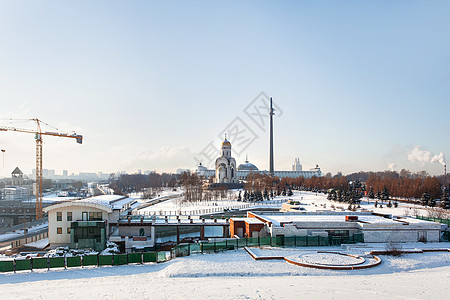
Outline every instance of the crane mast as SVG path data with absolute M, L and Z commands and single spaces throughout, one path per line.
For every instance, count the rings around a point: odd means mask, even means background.
M 43 159 L 42 152 L 42 137 L 41 132 L 40 123 L 38 119 L 36 119 L 37 125 L 37 132 L 35 136 L 36 142 L 36 220 L 42 219 L 43 215 L 43 205 L 42 201 L 43 195 L 43 180 L 42 157 Z
M 31 133 L 35 134 L 36 146 L 36 219 L 42 219 L 43 215 L 43 205 L 42 201 L 43 195 L 43 150 L 42 143 L 43 145 L 42 136 L 45 135 L 55 136 L 62 137 L 75 138 L 77 143 L 81 144 L 83 139 L 82 135 L 77 135 L 76 133 L 70 134 L 65 133 L 53 132 L 42 131 L 41 126 L 41 122 L 47 125 L 47 124 L 36 118 L 28 120 L 36 122 L 37 128 L 36 130 L 25 129 L 12 127 L 0 127 L 0 131 L 10 131 L 27 133 Z

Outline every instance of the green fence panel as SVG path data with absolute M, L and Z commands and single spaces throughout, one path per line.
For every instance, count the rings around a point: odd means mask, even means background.
M 113 265 L 113 255 L 99 255 L 99 265 Z
M 195 244 L 191 244 L 190 247 L 190 252 L 193 253 L 199 253 L 201 252 L 200 243 L 193 243 Z
M 308 241 L 308 245 L 311 246 L 319 246 L 319 238 L 321 237 L 317 236 L 309 236 L 307 237 Z
M 65 258 L 63 257 L 52 257 L 54 258 L 49 258 L 49 264 L 50 268 L 66 267 L 65 266 Z
M 247 246 L 247 242 L 246 239 L 239 239 L 237 240 L 238 242 L 238 248 L 242 248 Z
M 67 259 L 67 267 L 80 267 L 82 265 L 81 262 L 81 258 L 80 256 L 77 256 L 73 257 L 69 257 L 65 258 Z
M 224 250 L 234 250 L 235 248 L 236 242 L 233 240 L 227 240 L 225 241 L 225 245 L 226 249 Z
M 446 230 L 448 231 L 444 231 L 442 235 L 442 241 L 448 241 L 446 242 L 450 241 L 450 231 Z
M 343 242 L 343 238 L 341 237 L 331 237 L 331 245 L 341 245 Z
M 156 252 L 151 252 L 149 253 L 143 253 L 143 262 L 156 262 Z
M 114 265 L 124 265 L 128 264 L 128 258 L 126 254 L 121 254 L 119 255 L 114 255 Z
M 296 239 L 296 246 L 299 247 L 304 247 L 308 245 L 307 242 L 307 236 L 297 236 Z
M 142 263 L 142 254 L 140 253 L 129 253 L 128 255 L 128 259 L 129 263 Z
M 290 237 L 284 237 L 284 246 L 290 247 L 294 247 L 296 244 L 296 237 L 294 236 Z
M 220 251 L 227 250 L 227 242 L 223 241 L 225 242 L 216 242 L 216 251 Z
M 14 261 L 12 260 L 8 261 L 0 261 L 0 272 L 9 272 L 14 271 Z
M 202 243 L 202 246 L 203 252 L 214 252 L 215 249 L 214 244 L 215 243 Z
M 250 246 L 258 246 L 258 238 L 247 238 L 247 245 Z
M 15 260 L 16 267 L 16 271 L 23 270 L 31 270 L 31 260 L 27 259 L 23 259 L 25 260 Z
M 97 255 L 84 255 L 82 259 L 83 263 L 83 266 L 86 266 L 97 265 L 98 261 L 97 260 Z
M 416 218 L 423 220 L 437 222 L 441 223 L 446 224 L 449 226 L 450 226 L 450 219 L 435 218 L 431 217 L 419 216 Z
M 324 237 L 320 236 L 319 239 L 319 246 L 328 246 L 330 245 L 328 236 L 326 237 Z
M 173 252 L 177 258 L 178 257 L 186 256 L 190 255 L 190 248 L 189 244 L 185 245 L 179 245 L 173 248 Z
M 159 262 L 163 262 L 167 261 L 167 253 L 169 253 L 165 251 L 161 251 L 156 253 L 156 260 L 159 264 Z
M 279 236 L 281 237 L 277 237 L 273 238 L 272 243 L 273 246 L 283 246 L 284 244 L 284 236 Z
M 271 239 L 270 237 L 266 237 L 264 238 L 260 238 L 260 245 L 263 246 L 267 246 L 271 244 Z
M 48 268 L 47 260 L 46 256 L 45 258 L 32 258 L 32 263 L 33 269 L 43 269 Z

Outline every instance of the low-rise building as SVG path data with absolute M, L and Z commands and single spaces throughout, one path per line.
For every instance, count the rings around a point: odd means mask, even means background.
M 347 238 L 357 234 L 363 234 L 365 242 L 373 243 L 382 242 L 439 242 L 442 230 L 443 232 L 442 224 L 408 217 L 393 217 L 389 215 L 377 215 L 367 212 L 356 213 L 346 212 L 317 212 L 293 213 L 289 212 L 271 213 L 255 213 L 249 212 L 247 217 L 256 218 L 265 223 L 265 230 L 267 234 L 273 237 L 284 236 L 288 237 L 293 236 L 309 236 L 338 237 Z
M 43 210 L 48 213 L 49 227 L 48 231 L 49 241 L 52 247 L 61 246 L 69 246 L 73 248 L 91 248 L 97 250 L 104 249 L 107 241 L 116 242 L 123 251 L 129 252 L 136 248 L 153 247 L 157 244 L 168 242 L 178 243 L 183 241 L 204 240 L 211 238 L 229 238 L 229 219 L 203 219 L 198 217 L 182 216 L 154 216 L 132 215 L 132 210 L 140 204 L 133 199 L 124 196 L 112 195 L 99 196 L 52 205 Z
M 263 229 L 265 228 L 265 223 L 257 218 L 230 218 L 230 237 L 235 237 L 236 236 L 240 238 L 250 237 L 254 238 L 267 235 Z
M 0 201 L 12 201 L 21 202 L 29 200 L 29 191 L 27 188 L 18 186 L 16 187 L 8 187 L 1 189 L 0 190 Z
M 48 213 L 49 226 L 48 229 L 49 243 L 54 246 L 57 245 L 69 245 L 73 248 L 90 248 L 98 250 L 104 249 L 107 241 L 114 228 L 110 225 L 117 223 L 123 214 L 127 213 L 134 201 L 134 199 L 125 196 L 113 195 L 104 195 L 53 205 L 45 208 L 44 211 Z
M 158 244 L 203 241 L 210 239 L 221 239 L 230 237 L 230 221 L 227 219 L 207 219 L 196 216 L 155 216 L 134 215 L 121 218 L 116 224 L 112 224 L 116 229 L 111 235 L 109 240 L 118 244 L 128 252 L 136 248 L 153 247 Z

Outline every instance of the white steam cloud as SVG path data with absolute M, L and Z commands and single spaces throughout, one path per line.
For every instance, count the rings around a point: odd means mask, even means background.
M 395 162 L 390 162 L 388 165 L 388 169 L 392 171 L 394 171 L 397 166 Z
M 441 151 L 441 153 L 434 155 L 431 161 L 432 162 L 438 162 L 444 166 L 446 165 L 446 162 L 444 154 Z
M 427 150 L 422 150 L 420 146 L 415 146 L 412 150 L 408 152 L 408 160 L 413 163 L 417 163 L 418 165 L 423 166 L 427 163 L 431 163 L 438 162 L 444 166 L 446 165 L 446 162 L 444 154 L 442 152 L 438 154 L 434 154 L 431 152 Z

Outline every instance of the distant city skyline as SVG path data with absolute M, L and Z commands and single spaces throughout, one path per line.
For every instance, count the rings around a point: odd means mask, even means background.
M 142 170 L 175 173 L 177 169 L 194 169 L 199 161 L 206 162 L 206 156 L 201 154 L 211 145 L 218 148 L 225 133 L 246 125 L 251 134 L 245 148 L 242 141 L 234 141 L 232 150 L 238 164 L 244 162 L 246 157 L 260 169 L 269 169 L 268 128 L 260 125 L 249 110 L 261 92 L 273 99 L 278 108 L 274 120 L 274 161 L 276 170 L 290 170 L 297 156 L 305 171 L 319 165 L 324 173 L 393 170 L 426 171 L 433 175 L 442 175 L 444 155 L 450 153 L 448 113 L 450 109 L 448 77 L 450 66 L 450 40 L 446 38 L 450 29 L 449 2 L 399 1 L 360 2 L 308 1 L 229 1 L 225 2 L 191 1 L 152 2 L 86 1 L 67 2 L 45 1 L 0 1 L 0 98 L 2 103 L 0 126 L 33 127 L 25 122 L 12 122 L 4 119 L 38 118 L 66 132 L 74 131 L 84 137 L 82 146 L 69 139 L 44 136 L 43 168 L 53 170 L 69 170 L 74 173 L 103 171 L 106 175 L 120 170 L 132 173 Z M 25 174 L 35 168 L 35 143 L 33 134 L 0 131 L 0 176 L 7 178 L 17 165 Z
M 56 170 L 43 169 L 43 177 L 46 179 L 87 179 L 91 178 L 102 179 L 108 179 L 111 173 L 103 173 L 102 171 L 94 172 L 83 172 L 75 173 L 73 172 L 69 173 L 68 170 L 64 170 L 60 171 Z M 36 169 L 32 169 L 30 173 L 19 168 L 20 171 L 22 171 L 24 177 L 29 179 L 34 180 L 36 176 Z M 4 179 L 11 178 L 11 172 L 8 176 L 0 177 L 0 179 Z

